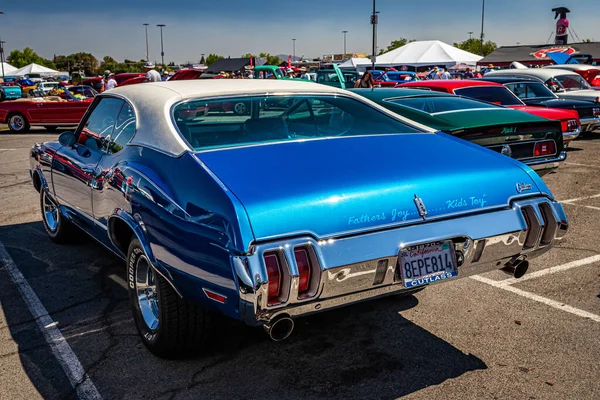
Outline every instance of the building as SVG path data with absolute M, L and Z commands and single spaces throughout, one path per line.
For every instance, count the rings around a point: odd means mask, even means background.
M 547 55 L 547 53 L 554 52 L 562 52 L 569 55 L 573 55 L 574 57 L 587 59 L 596 65 L 600 65 L 600 42 L 592 42 L 588 43 L 575 43 L 564 45 L 547 45 L 502 46 L 478 62 L 477 65 L 482 66 L 486 66 L 492 64 L 496 67 L 508 67 L 514 60 L 528 66 L 555 64 Z

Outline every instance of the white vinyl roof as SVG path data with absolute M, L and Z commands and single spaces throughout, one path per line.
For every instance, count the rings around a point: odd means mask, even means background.
M 460 49 L 440 41 L 433 40 L 431 41 L 418 41 L 412 42 L 377 57 L 376 61 L 376 65 L 381 66 L 386 66 L 405 65 L 410 66 L 445 65 L 453 65 L 463 63 L 473 65 L 484 57 Z
M 304 93 L 314 95 L 326 94 L 333 95 L 337 94 L 352 97 L 377 109 L 393 118 L 427 132 L 435 132 L 435 130 L 398 115 L 361 96 L 348 91 L 304 80 L 236 79 L 219 79 L 217 80 L 183 80 L 170 82 L 144 83 L 114 88 L 99 95 L 100 98 L 108 96 L 124 98 L 132 105 L 136 113 L 136 133 L 130 144 L 150 147 L 171 155 L 178 155 L 187 150 L 191 150 L 177 131 L 171 116 L 173 106 L 177 103 L 190 99 L 204 99 L 224 97 L 254 95 L 299 94 Z

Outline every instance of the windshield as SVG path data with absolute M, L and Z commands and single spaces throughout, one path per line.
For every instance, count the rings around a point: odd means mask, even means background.
M 525 105 L 506 88 L 502 86 L 475 86 L 466 88 L 454 89 L 455 94 L 480 100 L 495 104 L 506 106 L 518 106 Z
M 470 99 L 453 96 L 435 97 L 428 96 L 426 97 L 411 97 L 388 99 L 384 100 L 387 102 L 408 107 L 431 114 L 464 110 L 471 109 L 498 109 L 499 107 L 494 105 Z
M 587 90 L 591 89 L 590 85 L 579 75 L 575 74 L 573 75 L 565 75 L 555 76 L 551 81 L 556 81 L 560 84 L 561 88 L 568 91 L 583 90 Z
M 536 82 L 528 82 L 526 83 L 509 83 L 505 85 L 508 89 L 512 91 L 518 98 L 523 99 L 546 98 L 557 98 L 544 84 Z
M 289 95 L 285 96 L 266 96 L 244 97 L 213 100 L 195 100 L 179 104 L 174 109 L 174 119 L 179 132 L 195 150 L 201 150 L 307 139 L 421 132 L 416 128 L 403 123 L 358 100 L 340 96 L 318 95 Z

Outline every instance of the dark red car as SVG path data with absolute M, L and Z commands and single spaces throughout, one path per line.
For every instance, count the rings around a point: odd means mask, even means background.
M 397 84 L 396 88 L 409 87 L 415 89 L 424 89 L 453 94 L 476 99 L 518 110 L 541 117 L 552 120 L 557 120 L 561 122 L 565 146 L 580 135 L 581 130 L 579 116 L 578 112 L 574 110 L 529 106 L 524 103 L 507 88 L 501 84 L 493 82 L 474 80 L 431 80 L 427 81 L 421 81 Z

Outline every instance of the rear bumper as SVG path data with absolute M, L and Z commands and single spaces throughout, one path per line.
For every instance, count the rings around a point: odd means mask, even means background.
M 561 162 L 565 161 L 567 158 L 567 154 L 564 150 L 556 157 L 543 159 L 539 160 L 522 161 L 527 165 L 537 172 L 549 171 L 559 167 Z
M 568 224 L 563 208 L 559 203 L 543 198 L 517 201 L 508 209 L 438 221 L 425 221 L 415 225 L 345 238 L 318 242 L 310 238 L 301 238 L 258 245 L 250 256 L 234 257 L 233 262 L 239 285 L 240 304 L 239 308 L 240 318 L 250 325 L 261 325 L 281 316 L 298 317 L 387 295 L 413 292 L 414 288 L 406 288 L 396 272 L 399 251 L 402 246 L 452 239 L 459 262 L 459 278 L 466 277 L 499 269 L 519 258 L 533 258 L 549 250 L 557 239 L 562 238 L 568 229 Z M 283 287 L 286 295 L 281 304 L 271 306 L 267 304 L 267 275 L 262 261 L 263 253 L 278 249 L 285 258 Z M 320 267 L 314 274 L 317 278 L 314 292 L 310 298 L 298 299 L 298 269 L 295 263 L 294 249 L 299 246 L 311 246 Z
M 577 127 L 579 128 L 575 131 L 571 132 L 563 132 L 563 143 L 566 144 L 574 140 L 581 134 L 582 128 L 583 127 Z
M 580 119 L 581 127 L 581 131 L 583 132 L 587 132 L 591 131 L 600 126 L 600 117 L 596 117 L 598 118 L 588 118 Z

